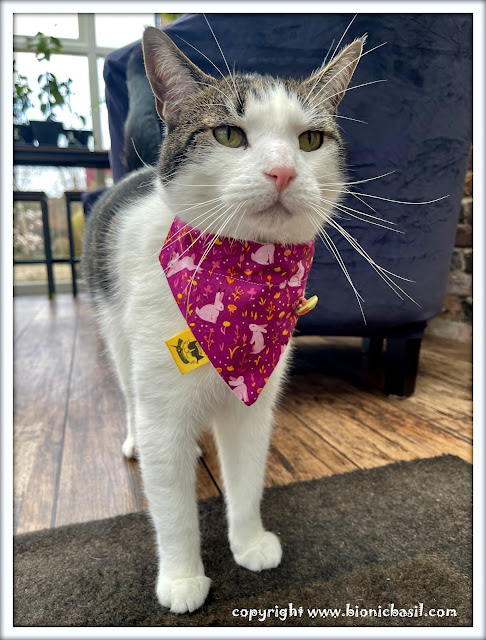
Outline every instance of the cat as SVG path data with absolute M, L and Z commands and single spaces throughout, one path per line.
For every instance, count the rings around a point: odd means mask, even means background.
M 83 268 L 101 332 L 111 355 L 127 405 L 127 436 L 122 448 L 125 457 L 138 457 L 158 545 L 158 572 L 156 592 L 160 604 L 179 614 L 201 607 L 211 586 L 201 559 L 195 483 L 199 435 L 205 427 L 212 426 L 221 463 L 227 509 L 229 544 L 236 563 L 254 572 L 277 567 L 283 554 L 278 536 L 263 527 L 260 506 L 274 410 L 288 367 L 292 344 L 282 344 L 280 360 L 255 403 L 247 407 L 248 393 L 242 377 L 229 379 L 236 393 L 231 392 L 210 363 L 174 379 L 174 363 L 163 342 L 188 328 L 157 259 L 175 216 L 203 232 L 267 245 L 311 242 L 317 230 L 305 207 L 320 203 L 320 183 L 344 183 L 343 145 L 334 116 L 362 53 L 364 38 L 355 40 L 324 66 L 303 81 L 235 72 L 219 79 L 206 75 L 190 61 L 162 31 L 148 26 L 143 34 L 144 65 L 154 94 L 157 112 L 167 127 L 157 165 L 132 172 L 102 196 L 90 214 L 83 250 Z M 341 192 L 337 188 L 327 200 L 325 213 L 330 219 Z M 193 278 L 198 270 L 181 272 Z

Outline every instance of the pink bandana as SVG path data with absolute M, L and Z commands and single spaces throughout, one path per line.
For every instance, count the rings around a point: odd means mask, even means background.
M 304 244 L 289 245 L 243 242 L 224 237 L 215 240 L 215 236 L 202 233 L 175 217 L 159 256 L 159 260 L 176 302 L 195 338 L 215 369 L 238 398 L 249 406 L 255 402 L 278 362 L 293 332 L 298 316 L 295 310 L 299 300 L 303 295 L 314 252 L 314 241 Z

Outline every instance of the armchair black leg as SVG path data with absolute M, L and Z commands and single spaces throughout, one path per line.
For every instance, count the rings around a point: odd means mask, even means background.
M 385 377 L 384 390 L 386 395 L 393 395 L 401 397 L 408 397 L 414 392 L 421 342 L 421 338 L 387 338 L 386 342 L 385 363 Z
M 375 337 L 366 337 L 362 339 L 362 354 L 367 357 L 368 364 L 370 368 L 375 368 L 382 364 L 383 348 L 384 339 Z

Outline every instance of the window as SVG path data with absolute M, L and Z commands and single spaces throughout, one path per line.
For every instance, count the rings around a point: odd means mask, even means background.
M 26 113 L 28 120 L 45 120 L 40 108 L 40 102 L 37 97 L 39 90 L 37 80 L 38 76 L 48 71 L 55 75 L 59 82 L 72 79 L 72 88 L 73 94 L 70 98 L 70 108 L 65 106 L 54 111 L 56 120 L 63 123 L 65 129 L 82 129 L 93 130 L 93 125 L 90 100 L 90 89 L 88 67 L 88 61 L 86 57 L 73 55 L 52 55 L 50 61 L 37 61 L 34 53 L 15 52 L 16 67 L 22 75 L 26 76 L 30 87 L 33 91 L 31 98 L 33 105 Z M 75 114 L 83 115 L 86 119 L 85 127 Z
M 14 14 L 13 31 L 15 35 L 34 36 L 39 32 L 59 38 L 64 38 L 75 39 L 79 38 L 79 31 L 78 18 L 77 14 Z
M 145 25 L 156 25 L 155 14 L 18 14 L 14 14 L 14 56 L 17 71 L 27 79 L 32 92 L 30 99 L 33 105 L 26 113 L 28 120 L 45 120 L 40 108 L 38 77 L 48 70 L 62 83 L 72 78 L 70 104 L 54 112 L 57 121 L 61 121 L 66 129 L 84 129 L 93 131 L 95 149 L 110 149 L 110 141 L 103 75 L 103 67 L 106 55 L 113 50 L 141 39 Z M 81 168 L 14 166 L 14 189 L 20 191 L 42 191 L 47 194 L 52 252 L 54 258 L 65 258 L 69 251 L 66 210 L 64 193 L 68 191 L 87 191 L 103 185 L 111 186 L 111 171 Z M 15 202 L 14 207 L 14 259 L 25 261 L 40 259 L 44 253 L 43 230 L 39 203 Z M 58 38 L 62 46 L 61 52 L 51 55 L 50 60 L 38 61 L 31 46 L 38 32 Z M 47 272 L 45 264 L 16 264 L 14 268 L 14 282 L 45 281 Z M 84 219 L 81 203 L 73 202 L 71 218 L 76 256 L 80 253 Z M 70 264 L 53 264 L 55 281 L 71 279 Z M 85 127 L 75 114 L 86 117 Z
M 101 46 L 116 48 L 122 47 L 141 38 L 145 27 L 149 25 L 154 25 L 154 18 L 153 14 L 95 14 L 95 25 L 96 43 Z
M 14 55 L 17 71 L 29 79 L 29 85 L 33 92 L 30 97 L 34 105 L 28 112 L 28 118 L 43 119 L 37 94 L 39 93 L 37 78 L 47 69 L 53 72 L 61 83 L 72 77 L 71 111 L 67 107 L 58 112 L 57 118 L 70 128 L 84 128 L 93 131 L 95 149 L 110 149 L 110 143 L 107 114 L 104 99 L 104 84 L 102 70 L 105 56 L 112 50 L 129 44 L 141 38 L 145 26 L 156 24 L 156 14 L 27 14 L 15 13 L 14 18 Z M 50 61 L 38 62 L 31 48 L 33 38 L 39 31 L 47 35 L 56 37 L 61 41 L 62 51 L 58 54 L 52 55 Z M 82 127 L 80 122 L 72 112 L 85 116 L 87 120 L 86 126 Z
M 93 132 L 94 144 L 90 136 L 88 146 L 97 150 L 108 150 L 111 146 L 103 76 L 103 69 L 106 57 L 113 49 L 122 47 L 141 39 L 145 27 L 151 25 L 161 26 L 177 18 L 180 14 L 147 14 L 123 13 L 119 14 L 67 13 L 14 13 L 13 20 L 14 59 L 17 72 L 26 78 L 26 83 L 31 89 L 30 100 L 32 104 L 24 114 L 29 121 L 45 119 L 38 96 L 40 89 L 38 78 L 48 71 L 55 75 L 59 83 L 72 79 L 69 105 L 54 111 L 55 118 L 67 129 L 84 129 Z M 67 256 L 69 245 L 67 234 L 66 192 L 82 192 L 112 184 L 111 170 L 103 169 L 15 165 L 13 173 L 14 191 L 41 191 L 46 193 L 52 255 L 58 262 L 52 265 L 56 281 L 70 279 L 71 265 L 61 263 Z M 23 200 L 15 195 L 13 216 L 14 259 L 21 262 L 14 265 L 14 282 L 45 281 L 48 269 L 41 262 L 44 258 L 44 233 L 41 208 L 38 201 L 27 202 Z M 68 197 L 71 204 L 71 218 L 75 255 L 80 256 L 84 218 L 81 202 L 76 201 L 80 193 L 71 193 Z M 61 51 L 52 54 L 49 60 L 37 61 L 34 47 L 38 32 L 57 38 L 61 45 Z M 27 141 L 26 133 L 18 126 L 19 142 Z M 20 106 L 15 123 L 22 121 L 24 113 Z M 60 134 L 58 143 L 68 146 L 68 139 Z M 76 114 L 86 118 L 84 125 Z

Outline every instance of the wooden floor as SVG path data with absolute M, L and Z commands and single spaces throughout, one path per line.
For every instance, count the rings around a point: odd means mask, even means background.
M 144 499 L 137 463 L 123 459 L 121 447 L 125 434 L 124 402 L 96 332 L 96 326 L 85 297 L 74 300 L 69 294 L 50 302 L 40 297 L 14 299 L 14 526 L 17 533 L 112 516 L 143 509 Z M 428 337 L 423 342 L 416 393 L 407 400 L 389 398 L 382 393 L 377 375 L 370 375 L 357 338 L 301 338 L 297 339 L 298 347 L 294 370 L 283 401 L 277 412 L 266 477 L 266 486 L 284 484 L 403 460 L 451 453 L 471 462 L 471 399 L 472 373 L 470 345 Z M 215 449 L 208 433 L 201 445 L 203 456 L 199 464 L 198 497 L 220 494 L 222 487 Z

